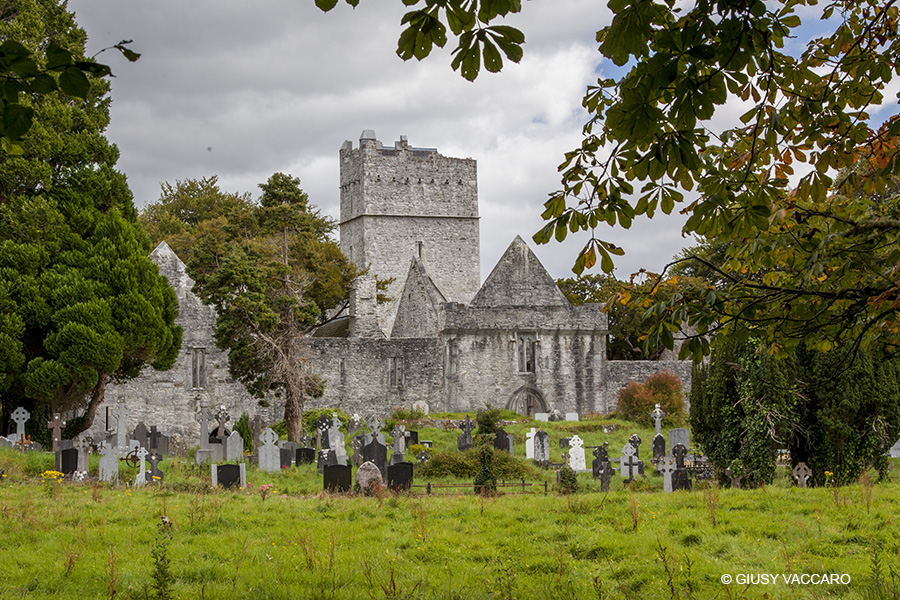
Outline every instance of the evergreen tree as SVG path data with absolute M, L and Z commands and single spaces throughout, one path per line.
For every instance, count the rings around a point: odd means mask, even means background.
M 0 393 L 5 414 L 19 404 L 46 413 L 86 407 L 85 416 L 69 424 L 68 436 L 90 427 L 108 380 L 135 377 L 146 364 L 162 369 L 172 367 L 180 347 L 181 330 L 174 322 L 178 311 L 175 293 L 148 257 L 149 243 L 136 222 L 137 215 L 124 175 L 114 170 L 119 151 L 103 136 L 109 121 L 108 81 L 92 77 L 83 99 L 58 91 L 34 96 L 26 101 L 34 115 L 34 122 L 16 152 L 0 151 L 0 346 Z M 86 35 L 62 3 L 52 0 L 17 0 L 6 3 L 8 19 L 0 21 L 0 39 L 17 41 L 34 52 L 55 44 L 82 61 Z M 45 433 L 45 428 L 38 426 L 34 433 Z

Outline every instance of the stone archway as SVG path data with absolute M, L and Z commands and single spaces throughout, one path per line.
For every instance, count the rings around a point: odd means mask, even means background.
M 507 405 L 507 409 L 517 413 L 529 416 L 533 416 L 537 413 L 548 413 L 547 404 L 543 396 L 537 389 L 526 385 L 518 389 L 511 397 Z

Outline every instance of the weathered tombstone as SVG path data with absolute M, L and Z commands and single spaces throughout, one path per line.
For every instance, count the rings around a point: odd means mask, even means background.
M 569 447 L 571 438 L 570 438 L 563 437 L 559 439 L 559 445 L 560 449 L 565 449 Z
M 508 451 L 510 455 L 514 455 L 514 439 L 512 434 L 507 434 L 508 440 Z
M 373 493 L 375 487 L 383 485 L 383 478 L 381 473 L 377 466 L 371 462 L 364 462 L 358 469 L 356 475 L 356 486 L 359 492 L 368 495 Z
M 214 417 L 217 423 L 217 427 L 213 433 L 215 434 L 210 441 L 213 442 L 224 445 L 224 441 L 230 433 L 226 427 L 227 422 L 231 420 L 231 418 L 224 405 L 220 405 L 220 406 Z
M 153 450 L 146 459 L 150 462 L 150 468 L 148 472 L 149 481 L 159 483 L 163 481 L 164 477 L 164 473 L 158 466 L 159 463 L 163 461 L 163 456 L 158 450 Z
M 403 429 L 396 428 L 392 431 L 393 441 L 393 453 L 390 460 L 390 465 L 398 464 L 405 461 L 404 454 L 405 439 Z
M 673 475 L 678 468 L 675 459 L 672 455 L 664 455 L 656 465 L 657 470 L 663 475 L 663 492 L 673 492 Z
M 586 472 L 586 464 L 585 451 L 583 447 L 583 440 L 576 434 L 570 439 L 570 446 L 568 454 L 568 465 L 576 472 Z
M 319 474 L 323 474 L 326 463 L 331 464 L 337 464 L 337 460 L 333 460 L 333 454 L 330 448 L 322 448 L 317 454 L 317 471 Z
M 345 493 L 350 491 L 352 486 L 352 467 L 348 465 L 328 465 L 324 467 L 323 476 L 323 489 L 328 492 L 335 493 Z
M 671 449 L 676 462 L 676 468 L 673 475 L 672 482 L 673 491 L 677 491 L 681 490 L 690 491 L 692 488 L 690 476 L 684 462 L 688 452 L 687 448 L 682 444 L 677 444 Z
M 289 448 L 279 448 L 280 466 L 281 469 L 290 469 L 293 463 L 294 456 L 296 451 Z
M 130 413 L 130 411 L 124 403 L 119 402 L 111 409 L 110 414 L 116 421 L 116 448 L 121 449 L 127 448 L 127 419 Z
M 630 483 L 638 473 L 638 463 L 635 459 L 637 451 L 633 445 L 629 442 L 625 444 L 622 450 L 622 455 L 620 462 L 621 475 L 625 483 Z
M 475 425 L 470 418 L 468 414 L 465 420 L 460 426 L 463 432 L 457 439 L 458 451 L 462 452 L 471 448 L 475 445 L 472 436 L 472 432 L 475 427 Z
M 57 450 L 59 457 L 59 471 L 65 475 L 70 475 L 78 471 L 78 450 L 74 446 Z
M 195 464 L 200 465 L 214 458 L 215 453 L 209 442 L 209 423 L 215 419 L 214 415 L 209 409 L 208 403 L 205 399 L 201 399 L 198 412 L 195 416 L 195 420 L 200 424 L 200 432 L 199 447 L 195 453 Z
M 109 482 L 114 482 L 118 480 L 118 459 L 116 449 L 109 446 L 108 442 L 102 441 L 99 445 L 99 449 L 101 456 L 99 463 L 99 477 L 100 481 Z
M 377 439 L 374 439 L 362 448 L 362 457 L 365 462 L 372 462 L 378 467 L 382 474 L 383 480 L 387 479 L 387 447 Z
M 549 421 L 549 414 L 547 413 L 535 413 L 534 417 L 536 421 L 545 422 Z
M 149 439 L 149 431 L 143 422 L 139 422 L 133 430 L 129 439 L 138 441 L 141 446 L 150 450 Z
M 236 487 L 246 488 L 246 467 L 245 463 L 235 464 L 228 464 L 218 465 L 214 463 L 211 466 L 211 482 L 213 487 L 221 485 L 226 489 L 232 489 Z
M 652 454 L 652 458 L 653 462 L 657 462 L 663 458 L 666 454 L 666 441 L 664 436 L 660 434 L 655 434 L 651 442 Z
M 418 435 L 418 431 L 414 430 L 409 430 L 404 433 L 407 448 L 410 446 L 415 445 L 419 443 Z
M 599 472 L 599 478 L 601 482 L 601 492 L 609 492 L 609 484 L 615 473 L 615 469 L 611 465 L 609 461 L 604 461 L 601 465 Z
M 183 457 L 187 457 L 187 444 L 183 435 L 175 431 L 168 439 L 168 449 L 171 454 L 175 456 Z
M 743 475 L 738 476 L 734 476 L 730 467 L 725 469 L 725 475 L 729 478 L 730 482 L 732 488 L 736 489 L 740 489 L 742 486 Z
M 343 434 L 340 429 L 342 424 L 337 414 L 333 412 L 333 418 L 330 426 L 328 430 L 329 448 L 335 451 L 338 456 L 346 459 L 345 439 Z
M 139 460 L 139 469 L 133 485 L 136 487 L 142 486 L 146 484 L 148 475 L 146 469 L 146 458 L 149 452 L 146 448 L 139 446 L 135 449 Z
M 495 449 L 507 452 L 509 452 L 509 436 L 503 428 L 499 428 L 495 434 L 494 447 Z
M 595 446 L 592 453 L 594 457 L 592 461 L 592 475 L 595 480 L 600 479 L 600 474 L 604 463 L 609 463 L 608 450 L 608 442 L 605 442 L 603 446 Z
M 295 463 L 297 465 L 311 464 L 316 462 L 315 449 L 308 447 L 304 447 L 296 450 Z
M 330 448 L 330 442 L 328 432 L 331 426 L 331 421 L 327 416 L 323 414 L 316 420 L 316 430 L 318 433 L 321 440 L 321 448 Z
M 675 428 L 669 430 L 669 447 L 674 450 L 676 445 L 681 444 L 690 452 L 690 433 L 689 429 L 683 428 Z
M 412 463 L 406 462 L 402 462 L 388 466 L 387 487 L 392 490 L 401 491 L 408 491 L 411 486 L 413 478 L 413 467 Z
M 348 436 L 352 439 L 354 436 L 359 434 L 362 430 L 365 423 L 362 418 L 358 414 L 354 413 L 351 417 L 348 423 L 347 432 Z
M 892 458 L 900 458 L 900 439 L 888 450 L 888 456 Z
M 422 412 L 423 414 L 428 415 L 430 411 L 429 405 L 425 400 L 420 400 L 412 403 L 412 410 Z
M 811 470 L 804 462 L 800 462 L 792 469 L 792 478 L 796 481 L 799 488 L 807 488 L 807 482 L 810 478 L 812 474 Z
M 557 422 L 562 421 L 564 417 L 558 409 L 554 409 L 550 412 L 548 420 L 551 422 Z
M 368 435 L 362 434 L 353 437 L 350 444 L 353 452 L 351 459 L 352 464 L 358 467 L 364 463 L 361 452 L 362 447 L 365 445 L 367 436 Z
M 655 435 L 661 435 L 662 421 L 665 416 L 665 412 L 661 408 L 660 404 L 656 402 L 654 410 L 649 415 L 654 419 L 655 427 Z
M 637 434 L 633 434 L 629 439 L 629 442 L 635 449 L 634 457 L 637 462 L 638 466 L 638 474 L 643 477 L 645 476 L 644 469 L 644 462 L 640 460 L 639 451 L 640 446 L 642 442 L 641 438 Z
M 151 452 L 155 451 L 164 456 L 169 453 L 169 437 L 164 435 L 158 430 L 156 425 L 150 427 L 148 435 L 148 448 Z
M 259 470 L 267 472 L 276 472 L 280 471 L 280 462 L 279 449 L 276 445 L 279 436 L 270 428 L 266 428 L 260 434 L 260 446 L 258 450 L 258 464 Z
M 224 449 L 225 460 L 236 462 L 242 461 L 244 457 L 244 441 L 241 435 L 237 431 L 233 431 L 225 440 Z
M 56 453 L 59 449 L 59 443 L 61 439 L 61 429 L 65 426 L 66 422 L 61 417 L 60 413 L 54 413 L 53 418 L 49 420 L 47 424 L 48 429 L 51 429 L 52 451 Z
M 77 472 L 88 473 L 89 469 L 89 459 L 91 451 L 92 441 L 91 437 L 83 437 L 75 444 L 75 448 L 78 450 Z
M 549 441 L 549 434 L 543 430 L 539 430 L 535 433 L 534 442 L 534 461 L 538 463 L 549 463 L 550 458 Z
M 366 420 L 367 425 L 370 430 L 370 433 L 367 437 L 366 444 L 370 443 L 373 440 L 377 440 L 381 445 L 386 445 L 386 439 L 382 431 L 384 427 L 384 421 L 377 415 L 372 415 Z
M 566 413 L 565 416 L 565 421 L 570 421 L 575 422 L 579 421 L 579 414 L 577 413 Z
M 526 457 L 528 459 L 534 459 L 534 439 L 536 432 L 536 428 L 531 428 L 530 432 L 526 433 L 526 443 L 525 441 Z
M 425 463 L 429 461 L 430 459 L 430 455 L 426 450 L 422 450 L 416 457 L 417 460 L 420 465 Z
M 22 407 L 18 407 L 11 413 L 11 419 L 16 425 L 15 442 L 25 437 L 25 423 L 30 419 L 30 413 Z
M 265 422 L 261 416 L 257 414 L 251 419 L 249 423 L 252 435 L 252 440 L 253 454 L 258 460 L 260 442 L 259 437 L 261 433 L 265 428 Z

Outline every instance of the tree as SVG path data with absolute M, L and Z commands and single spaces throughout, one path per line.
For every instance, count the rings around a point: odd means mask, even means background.
M 323 383 L 317 375 L 309 371 L 297 343 L 301 336 L 322 320 L 324 313 L 348 295 L 349 285 L 356 271 L 328 236 L 335 224 L 310 206 L 297 178 L 276 172 L 261 187 L 262 193 L 258 204 L 246 206 L 241 203 L 227 218 L 212 211 L 188 232 L 201 233 L 205 225 L 222 222 L 218 235 L 197 237 L 192 255 L 187 265 L 189 274 L 195 281 L 195 291 L 205 303 L 214 306 L 217 312 L 215 335 L 217 345 L 229 352 L 229 368 L 232 376 L 244 383 L 250 392 L 260 396 L 271 389 L 282 390 L 285 396 L 285 421 L 289 439 L 297 441 L 301 435 L 303 408 L 307 397 L 321 395 Z M 178 183 L 182 189 L 205 189 L 197 182 Z
M 102 135 L 109 121 L 108 81 L 92 77 L 82 99 L 66 93 L 65 88 L 22 100 L 34 116 L 32 125 L 14 153 L 0 149 L 0 352 L 0 394 L 5 412 L 18 405 L 50 413 L 86 407 L 82 418 L 70 423 L 66 434 L 73 435 L 90 427 L 109 380 L 135 377 L 146 364 L 163 370 L 173 365 L 180 347 L 182 329 L 174 324 L 178 309 L 174 292 L 148 257 L 149 243 L 136 222 L 137 215 L 124 176 L 114 169 L 118 152 Z M 81 61 L 85 36 L 66 9 L 53 0 L 7 2 L 7 18 L 0 21 L 0 38 L 16 41 L 33 52 L 53 44 Z
M 856 345 L 895 345 L 900 332 L 898 270 L 898 200 L 894 179 L 900 172 L 897 144 L 900 119 L 890 118 L 880 127 L 870 124 L 869 108 L 885 103 L 884 90 L 900 67 L 898 0 L 849 0 L 829 2 L 815 12 L 816 0 L 763 0 L 701 1 L 685 6 L 672 0 L 610 0 L 613 22 L 597 31 L 600 54 L 624 70 L 616 78 L 601 78 L 587 89 L 582 105 L 590 112 L 581 146 L 566 154 L 560 167 L 563 187 L 545 203 L 545 225 L 533 238 L 539 243 L 565 239 L 572 232 L 586 232 L 589 238 L 574 263 L 576 275 L 598 263 L 607 274 L 624 250 L 597 236 L 600 223 L 629 227 L 636 216 L 672 212 L 679 203 L 687 217 L 684 234 L 730 241 L 721 277 L 729 283 L 723 288 L 673 290 L 671 299 L 654 307 L 658 322 L 647 345 L 673 347 L 675 331 L 688 322 L 699 334 L 681 349 L 697 358 L 709 351 L 709 337 L 743 335 L 748 322 L 762 333 L 761 341 L 776 353 L 802 343 L 825 349 L 849 340 Z M 448 28 L 457 41 L 452 66 L 468 79 L 475 79 L 482 65 L 492 73 L 502 67 L 501 52 L 515 63 L 522 55 L 523 34 L 496 21 L 524 9 L 520 0 L 403 0 L 415 9 L 405 14 L 397 51 L 401 57 L 422 59 L 447 42 Z M 789 37 L 806 37 L 800 14 L 825 19 L 829 32 L 812 40 L 795 56 L 783 50 Z M 721 130 L 712 124 L 735 106 L 743 106 L 739 124 Z M 654 288 L 665 284 L 666 272 L 649 276 Z M 330 11 L 338 0 L 316 0 L 318 7 Z M 750 272 L 762 282 L 738 276 Z

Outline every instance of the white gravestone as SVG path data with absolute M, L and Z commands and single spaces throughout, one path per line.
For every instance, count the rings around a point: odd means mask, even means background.
M 530 432 L 526 433 L 526 441 L 525 445 L 526 451 L 526 459 L 534 459 L 534 439 L 536 432 L 536 428 L 531 428 Z
M 277 446 L 278 435 L 271 428 L 267 428 L 260 433 L 259 464 L 259 470 L 269 472 L 280 472 L 280 450 Z
M 575 472 L 586 472 L 586 466 L 585 451 L 583 447 L 583 440 L 576 434 L 570 439 L 568 456 L 569 456 L 568 464 Z

